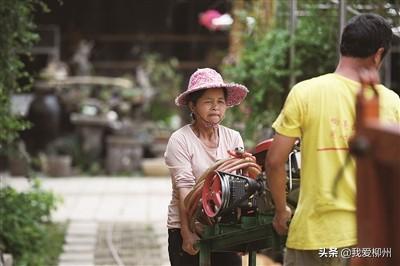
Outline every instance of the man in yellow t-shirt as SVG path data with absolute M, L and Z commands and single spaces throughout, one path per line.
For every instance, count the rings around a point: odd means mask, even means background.
M 376 74 L 384 56 L 390 48 L 392 37 L 391 27 L 382 17 L 372 14 L 362 14 L 351 19 L 343 31 L 340 50 L 341 57 L 335 72 L 301 82 L 293 87 L 287 98 L 283 109 L 273 126 L 276 132 L 273 143 L 266 160 L 266 167 L 270 187 L 277 211 L 273 223 L 277 233 L 284 234 L 288 231 L 287 223 L 291 217 L 291 212 L 287 205 L 285 192 L 286 182 L 285 162 L 296 140 L 301 139 L 301 181 L 299 202 L 289 228 L 286 246 L 285 265 L 303 265 L 307 266 L 320 265 L 344 265 L 346 261 L 339 252 L 344 248 L 354 246 L 357 242 L 355 208 L 355 162 L 349 159 L 348 140 L 354 134 L 355 111 L 355 98 L 360 86 L 360 72 L 366 69 Z M 382 85 L 377 85 L 380 101 L 380 120 L 392 123 L 400 123 L 400 100 L 398 95 Z M 335 184 L 335 179 L 342 168 L 340 183 Z

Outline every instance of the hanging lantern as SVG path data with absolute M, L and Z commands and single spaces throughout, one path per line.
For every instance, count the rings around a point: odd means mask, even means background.
M 204 12 L 199 15 L 199 23 L 203 26 L 213 31 L 220 30 L 225 30 L 229 29 L 233 22 L 233 21 L 232 17 L 228 14 L 222 14 L 216 10 L 211 9 Z

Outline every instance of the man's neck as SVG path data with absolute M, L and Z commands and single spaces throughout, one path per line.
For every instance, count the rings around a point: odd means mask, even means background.
M 373 63 L 372 59 L 370 58 L 357 58 L 342 56 L 335 71 L 335 73 L 357 82 L 359 82 L 359 73 L 361 69 L 366 68 L 376 67 Z

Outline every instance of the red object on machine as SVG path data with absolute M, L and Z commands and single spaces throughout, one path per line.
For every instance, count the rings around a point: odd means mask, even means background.
M 271 139 L 267 139 L 257 144 L 256 147 L 251 150 L 251 152 L 256 158 L 256 160 L 257 164 L 261 166 L 264 171 L 264 166 L 267 152 L 270 148 L 273 142 L 273 138 L 269 138 Z
M 273 138 L 269 138 L 271 139 L 267 139 L 263 141 L 256 145 L 254 153 L 255 154 L 262 152 L 266 152 L 271 146 L 273 142 Z
M 206 215 L 211 218 L 215 217 L 221 209 L 223 204 L 223 191 L 220 177 L 216 171 L 211 171 L 205 178 L 202 190 L 202 197 L 201 195 L 203 209 Z M 250 153 L 243 150 L 237 150 L 228 152 L 233 158 L 229 159 L 224 163 L 221 164 L 216 170 L 222 171 L 233 172 L 240 170 L 241 175 L 255 180 L 261 171 L 261 165 L 255 157 Z M 269 139 L 258 144 L 255 150 L 260 154 L 265 155 L 272 143 L 272 139 Z M 253 161 L 257 160 L 257 164 Z
M 222 192 L 221 181 L 218 175 L 214 172 L 212 172 L 206 177 L 202 192 L 203 209 L 208 217 L 215 217 L 220 209 L 221 209 L 222 203 Z

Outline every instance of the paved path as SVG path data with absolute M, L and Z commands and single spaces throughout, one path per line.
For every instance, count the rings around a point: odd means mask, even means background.
M 156 245 L 152 245 L 153 251 L 157 248 L 158 252 L 144 252 L 141 247 L 133 245 L 136 250 L 141 250 L 141 260 L 135 259 L 134 262 L 125 263 L 124 266 L 135 265 L 143 266 L 148 265 L 169 265 L 167 247 L 167 232 L 166 228 L 167 206 L 170 200 L 170 181 L 168 177 L 131 177 L 127 178 L 121 177 L 70 177 L 66 178 L 41 178 L 43 187 L 54 192 L 62 197 L 64 201 L 53 214 L 53 221 L 69 222 L 64 251 L 60 258 L 60 266 L 94 266 L 96 261 L 95 255 L 99 248 L 97 244 L 100 232 L 105 232 L 103 236 L 107 236 L 110 231 L 114 231 L 116 236 L 125 234 L 130 235 L 134 238 L 141 232 L 140 228 L 151 229 L 147 235 L 142 234 L 137 237 L 143 240 L 145 235 Z M 28 188 L 28 181 L 24 178 L 4 178 L 0 181 L 10 184 L 18 189 L 22 190 Z M 115 240 L 115 236 L 111 236 L 111 245 L 117 247 L 122 245 L 122 241 Z M 119 265 L 115 263 L 106 265 Z

